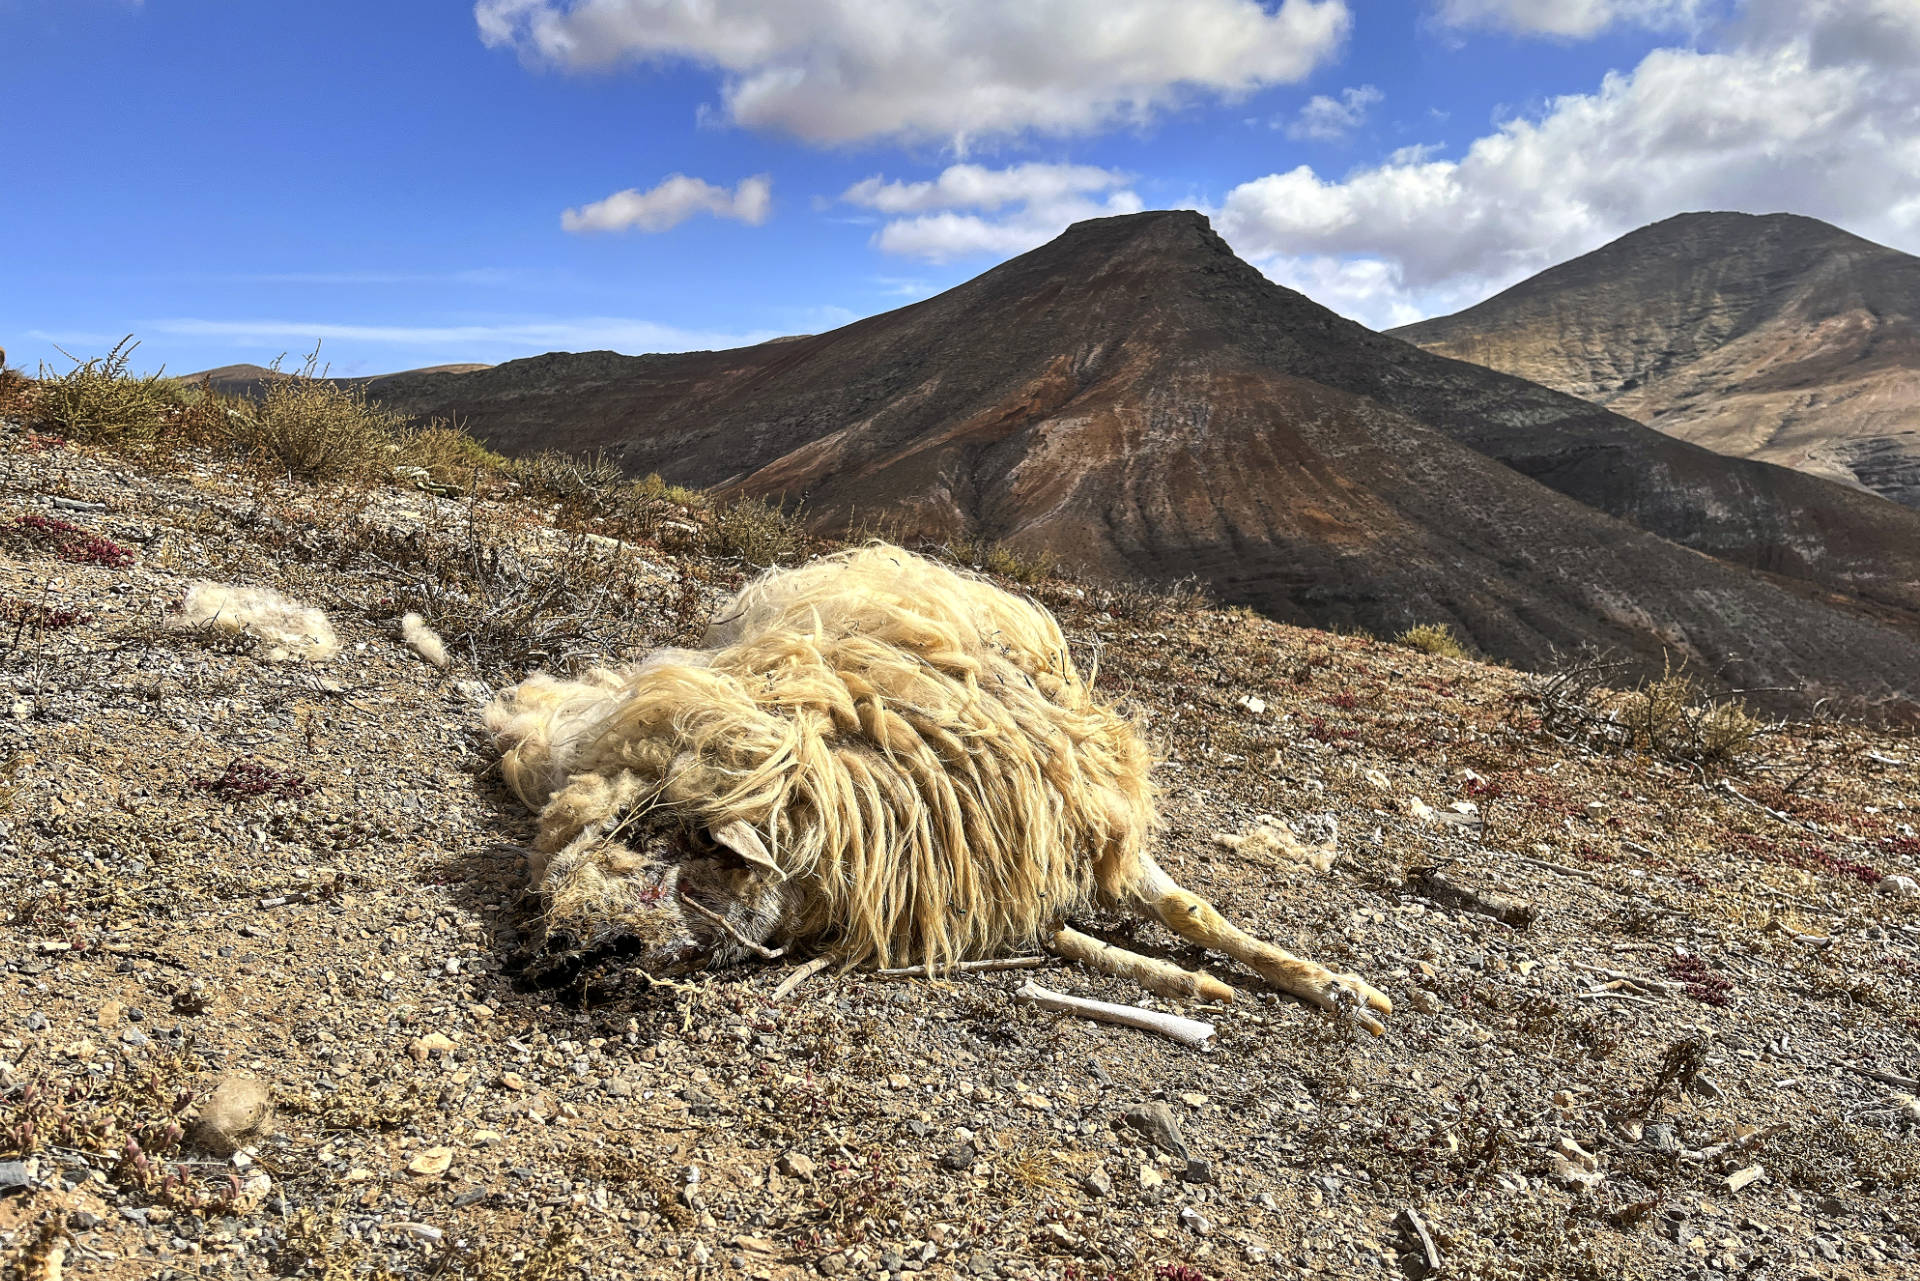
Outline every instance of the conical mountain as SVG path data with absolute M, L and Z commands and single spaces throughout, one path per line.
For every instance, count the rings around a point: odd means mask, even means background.
M 1664 220 L 1549 270 L 1463 311 L 1391 332 L 1428 350 L 1485 365 L 1581 396 L 1673 435 L 1726 454 L 1778 463 L 1859 486 L 1920 509 L 1920 258 L 1879 245 L 1812 218 L 1786 214 L 1694 213 Z
M 1198 213 L 1173 211 L 1092 221 L 943 295 L 830 333 L 730 352 L 661 356 L 549 355 L 472 374 L 382 379 L 374 392 L 409 413 L 455 414 L 497 448 L 607 449 L 630 470 L 735 492 L 804 499 L 816 522 L 840 530 L 885 517 L 929 535 L 995 538 L 1106 574 L 1165 580 L 1197 573 L 1225 597 L 1289 620 L 1391 632 L 1420 621 L 1451 621 L 1484 651 L 1527 664 L 1584 644 L 1608 645 L 1653 665 L 1671 648 L 1744 682 L 1899 703 L 1920 693 L 1920 514 L 1791 471 L 1719 458 L 1570 397 L 1374 334 L 1269 281 L 1233 255 Z

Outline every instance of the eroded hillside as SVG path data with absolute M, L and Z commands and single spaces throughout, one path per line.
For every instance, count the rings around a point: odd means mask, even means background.
M 539 665 L 565 666 L 693 637 L 716 601 L 784 545 L 719 529 L 710 510 L 663 495 L 642 521 L 616 522 L 582 502 L 296 483 L 192 453 L 145 466 L 10 427 L 0 439 L 1 870 L 9 912 L 0 929 L 0 1248 L 17 1274 L 78 1277 L 430 1275 L 485 1278 L 925 1276 L 1176 1279 L 1321 1275 L 1596 1278 L 1726 1274 L 1897 1277 L 1920 1260 L 1920 1084 L 1920 741 L 1825 721 L 1703 739 L 1662 715 L 1652 742 L 1619 720 L 1650 705 L 1366 638 L 1297 629 L 1179 595 L 1034 581 L 1109 694 L 1139 706 L 1162 754 L 1168 868 L 1251 929 L 1386 988 L 1398 1006 L 1380 1040 L 1271 992 L 1223 962 L 1115 917 L 1082 926 L 1241 981 L 1242 1001 L 1217 1011 L 1213 1053 L 1015 1004 L 1021 981 L 1132 1003 L 1140 993 L 1064 965 L 930 983 L 820 974 L 776 1004 L 777 965 L 652 987 L 617 962 L 540 961 L 519 849 L 532 827 L 499 788 L 477 719 L 487 689 Z M 169 630 L 163 620 L 193 579 L 272 586 L 328 612 L 344 650 L 327 664 L 270 663 L 245 639 Z M 220 1158 L 196 1121 L 217 1083 L 238 1077 L 272 1093 L 278 1124 Z M 1339 840 L 1326 874 L 1215 843 L 1269 816 Z M 455 654 L 446 673 L 424 665 L 394 634 L 405 610 L 425 613 Z M 1538 909 L 1523 929 L 1482 910 L 1496 893 Z

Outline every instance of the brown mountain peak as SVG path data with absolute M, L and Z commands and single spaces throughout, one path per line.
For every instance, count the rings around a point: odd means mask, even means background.
M 1807 684 L 1893 700 L 1920 692 L 1920 515 L 1788 471 L 1718 458 L 1570 397 L 1379 336 L 1272 282 L 1234 255 L 1199 213 L 1174 211 L 1094 219 L 941 295 L 831 332 L 776 345 L 673 356 L 551 355 L 472 374 L 387 379 L 378 394 L 414 414 L 454 415 L 508 453 L 547 447 L 609 451 L 630 471 L 745 494 L 803 500 L 818 525 L 841 532 L 881 519 L 930 536 L 996 539 L 1107 575 L 1166 580 L 1197 573 L 1226 597 L 1284 619 L 1392 633 L 1419 621 L 1450 620 L 1486 651 L 1529 664 L 1584 643 L 1611 645 L 1657 666 L 1669 647 L 1758 684 Z

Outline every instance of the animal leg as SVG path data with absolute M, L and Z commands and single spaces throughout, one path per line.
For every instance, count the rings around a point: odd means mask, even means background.
M 1169 962 L 1131 952 L 1109 944 L 1063 925 L 1048 941 L 1048 948 L 1065 959 L 1083 962 L 1092 968 L 1136 983 L 1154 993 L 1172 998 L 1229 1003 L 1235 998 L 1235 989 L 1204 973 L 1186 970 Z
M 1296 957 L 1274 945 L 1251 936 L 1226 920 L 1210 903 L 1180 886 L 1149 855 L 1141 854 L 1142 877 L 1135 892 L 1141 907 L 1177 935 L 1221 952 L 1249 966 L 1276 987 L 1329 1010 L 1355 1009 L 1357 1021 L 1377 1036 L 1384 1032 L 1384 1025 L 1370 1012 L 1391 1013 L 1391 1000 L 1357 976 L 1335 973 L 1320 965 Z

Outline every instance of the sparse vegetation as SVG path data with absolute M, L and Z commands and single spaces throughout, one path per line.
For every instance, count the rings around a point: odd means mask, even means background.
M 740 498 L 716 508 L 709 538 L 710 545 L 717 554 L 737 559 L 750 566 L 763 568 L 795 561 L 803 555 L 809 543 L 800 514 L 787 511 L 777 504 L 754 498 Z
M 68 355 L 74 367 L 63 374 L 52 374 L 43 366 L 26 402 L 38 421 L 76 440 L 124 448 L 150 448 L 160 441 L 189 403 L 179 384 L 159 373 L 138 376 L 130 371 L 131 358 L 138 345 L 130 334 L 105 355 L 83 360 Z
M 1407 629 L 1394 638 L 1396 644 L 1433 656 L 1457 659 L 1469 658 L 1469 652 L 1447 625 L 1435 623 L 1417 625 Z
M 961 539 L 953 542 L 949 549 L 951 558 L 962 566 L 986 572 L 1024 586 L 1033 586 L 1053 575 L 1056 567 L 1053 556 L 1045 553 L 1034 554 L 1020 551 L 1003 542 L 980 539 Z

